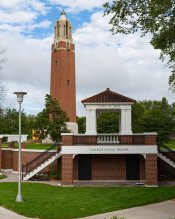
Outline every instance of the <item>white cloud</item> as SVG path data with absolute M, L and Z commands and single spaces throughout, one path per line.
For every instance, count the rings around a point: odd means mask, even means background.
M 152 99 L 160 99 L 164 96 L 167 97 L 170 102 L 174 101 L 173 95 L 168 89 L 168 84 L 169 70 L 164 68 L 164 66 L 159 59 L 159 51 L 154 50 L 149 43 L 151 37 L 149 36 L 141 38 L 138 34 L 125 36 L 121 35 L 116 35 L 114 36 L 108 31 L 110 28 L 108 24 L 110 18 L 102 16 L 102 13 L 94 13 L 91 17 L 90 23 L 84 23 L 84 25 L 75 31 L 74 36 L 77 49 L 76 51 L 77 77 L 77 89 L 78 113 L 83 115 L 83 107 L 78 103 L 84 98 L 95 94 L 104 90 L 108 87 L 117 92 L 137 100 Z
M 43 1 L 37 0 L 14 0 L 16 1 L 12 0 L 0 0 L 0 7 L 5 9 L 9 9 L 14 11 L 15 10 L 17 11 L 18 10 L 26 8 L 28 9 L 29 6 L 33 9 L 37 11 L 45 11 L 45 3 Z
M 49 27 L 51 24 L 51 22 L 47 20 L 45 20 L 39 23 L 34 24 L 29 26 L 28 29 L 26 26 L 26 29 L 31 30 L 38 28 L 44 28 L 44 29 Z
M 66 10 L 69 11 L 73 12 L 77 12 L 85 10 L 93 10 L 95 8 L 101 8 L 102 6 L 106 1 L 107 0 L 97 0 L 99 1 L 93 0 L 86 0 L 88 1 L 84 0 L 51 0 L 49 1 L 53 4 L 56 4 L 64 8 L 66 7 Z
M 35 23 L 37 18 L 41 15 L 45 15 L 48 9 L 48 8 L 45 4 L 45 3 L 39 0 L 10 0 L 2 1 L 0 0 L 0 30 L 5 31 L 3 30 L 12 32 L 13 31 L 17 32 L 21 31 L 20 32 L 28 30 L 32 30 L 36 27 L 37 29 L 38 27 L 43 28 L 47 27 L 50 25 L 49 21 L 40 21 L 40 24 L 36 23 Z
M 164 69 L 160 60 L 158 59 L 159 55 L 158 51 L 154 50 L 149 43 L 150 37 L 141 38 L 137 35 L 130 35 L 126 36 L 120 35 L 114 36 L 109 32 L 110 26 L 108 25 L 109 17 L 103 17 L 102 13 L 98 12 L 92 15 L 89 23 L 85 23 L 74 31 L 74 41 L 76 45 L 77 98 L 77 115 L 84 114 L 83 107 L 80 101 L 88 96 L 93 95 L 104 90 L 108 87 L 117 92 L 137 100 L 150 99 L 161 99 L 164 95 L 170 101 L 174 101 L 174 95 L 168 91 L 168 69 Z M 16 106 L 16 101 L 13 92 L 19 89 L 28 92 L 23 106 L 27 112 L 34 113 L 38 112 L 43 108 L 45 94 L 50 92 L 50 73 L 51 49 L 52 37 L 40 39 L 25 37 L 17 32 L 27 29 L 26 24 L 19 26 L 13 26 L 9 24 L 1 24 L 0 28 L 8 29 L 8 32 L 1 33 L 0 38 L 0 42 L 7 50 L 7 55 L 8 61 L 4 68 L 4 76 L 8 90 L 6 101 L 6 106 L 12 107 Z M 44 28 L 51 24 L 46 20 L 39 23 L 31 23 L 28 28 L 37 28 L 41 26 Z M 16 29 L 16 32 L 10 32 L 10 28 Z M 59 1 L 66 5 L 68 1 Z M 69 1 L 71 6 L 74 1 Z M 94 1 L 90 1 L 92 7 Z
M 9 35 L 9 33 L 2 33 L 0 37 L 0 43 L 5 46 L 6 46 L 7 50 L 6 54 L 7 58 L 7 62 L 4 67 L 3 72 L 7 89 L 8 89 L 7 94 L 5 105 L 11 107 L 15 107 L 15 100 L 13 100 L 14 96 L 12 95 L 14 91 L 23 90 L 29 93 L 26 98 L 27 102 L 26 111 L 34 113 L 41 111 L 44 101 L 45 94 L 50 92 L 49 84 L 50 78 L 50 46 L 52 42 L 52 36 L 44 39 L 39 39 L 27 38 L 18 34 Z
M 27 21 L 27 23 L 31 22 L 36 18 L 37 14 L 35 12 L 19 11 L 14 11 L 10 13 L 8 13 L 4 11 L 0 11 L 0 20 L 1 24 L 3 22 L 10 23 L 14 24 L 22 22 L 26 23 Z

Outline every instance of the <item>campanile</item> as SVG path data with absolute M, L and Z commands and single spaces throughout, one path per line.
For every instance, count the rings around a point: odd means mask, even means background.
M 51 78 L 50 91 L 50 95 L 58 101 L 62 109 L 67 112 L 69 119 L 67 126 L 72 132 L 77 132 L 76 113 L 76 92 L 75 69 L 75 46 L 73 42 L 72 35 L 72 26 L 69 20 L 67 19 L 65 11 L 63 10 L 60 17 L 56 22 L 54 32 L 54 40 L 52 45 L 51 66 Z

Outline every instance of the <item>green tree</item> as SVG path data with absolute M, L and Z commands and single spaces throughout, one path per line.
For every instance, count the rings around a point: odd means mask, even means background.
M 86 129 L 86 117 L 78 117 L 77 115 L 76 119 L 78 126 L 78 133 L 82 134 L 85 133 Z
M 165 142 L 169 140 L 172 133 L 173 133 L 173 129 L 174 123 L 172 117 L 172 109 L 171 105 L 169 105 L 166 99 L 167 98 L 162 98 L 162 101 L 152 101 L 152 105 L 150 105 L 150 109 L 145 110 L 143 118 L 143 124 L 145 133 L 146 132 L 158 132 L 158 140 L 161 142 Z
M 132 107 L 132 129 L 134 133 L 143 133 L 144 131 L 143 118 L 145 110 L 144 106 L 139 102 L 137 102 L 133 104 Z
M 109 14 L 113 15 L 109 23 L 113 25 L 111 30 L 113 34 L 121 33 L 126 34 L 132 34 L 139 31 L 141 32 L 141 36 L 143 36 L 147 33 L 152 33 L 152 38 L 150 42 L 155 49 L 160 49 L 161 52 L 160 57 L 163 60 L 168 57 L 168 64 L 170 68 L 172 73 L 169 79 L 169 84 L 172 89 L 175 89 L 175 0 L 113 0 L 108 2 L 104 4 L 105 11 L 104 13 L 105 15 Z
M 68 117 L 65 111 L 62 110 L 57 100 L 52 98 L 50 95 L 46 94 L 45 101 L 45 107 L 42 112 L 39 113 L 36 117 L 35 126 L 36 130 L 47 130 L 51 137 L 53 141 L 57 142 L 59 141 L 61 137 L 61 133 L 65 132 L 69 132 L 68 131 L 66 127 L 66 122 L 68 121 Z M 43 136 L 41 137 L 46 137 L 44 136 Z
M 1 109 L 0 112 L 0 118 L 1 124 L 0 129 L 0 133 L 7 134 L 18 134 L 19 130 L 19 114 L 17 110 L 15 109 L 11 109 L 5 108 L 7 109 Z M 24 112 L 22 112 L 21 117 L 21 130 L 22 134 L 26 134 L 30 135 L 28 136 L 29 138 L 31 137 L 33 122 L 34 116 L 29 115 L 28 117 Z
M 100 133 L 115 133 L 119 132 L 119 117 L 118 113 L 112 112 L 101 112 L 97 114 L 97 132 Z

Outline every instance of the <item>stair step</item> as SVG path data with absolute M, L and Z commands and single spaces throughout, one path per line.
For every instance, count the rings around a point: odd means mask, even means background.
M 166 157 L 166 156 L 161 153 L 159 153 L 158 156 L 160 158 L 170 165 L 175 168 L 175 162 L 171 160 L 171 159 Z
M 54 155 L 43 163 L 39 165 L 36 169 L 33 170 L 29 173 L 23 177 L 24 182 L 25 181 L 29 179 L 36 174 L 49 165 L 53 162 L 58 158 L 62 156 L 62 154 L 60 153 L 58 153 Z

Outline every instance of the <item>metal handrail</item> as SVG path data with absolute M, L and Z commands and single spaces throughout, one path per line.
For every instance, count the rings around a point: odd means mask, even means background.
M 38 166 L 42 164 L 43 162 L 47 160 L 52 156 L 54 155 L 52 154 L 56 154 L 59 150 L 55 151 L 57 152 L 50 153 L 50 151 L 56 147 L 57 145 L 58 147 L 58 144 L 54 144 L 42 153 L 32 160 L 24 165 L 22 165 L 22 180 L 25 173 L 26 175 L 28 174 Z

